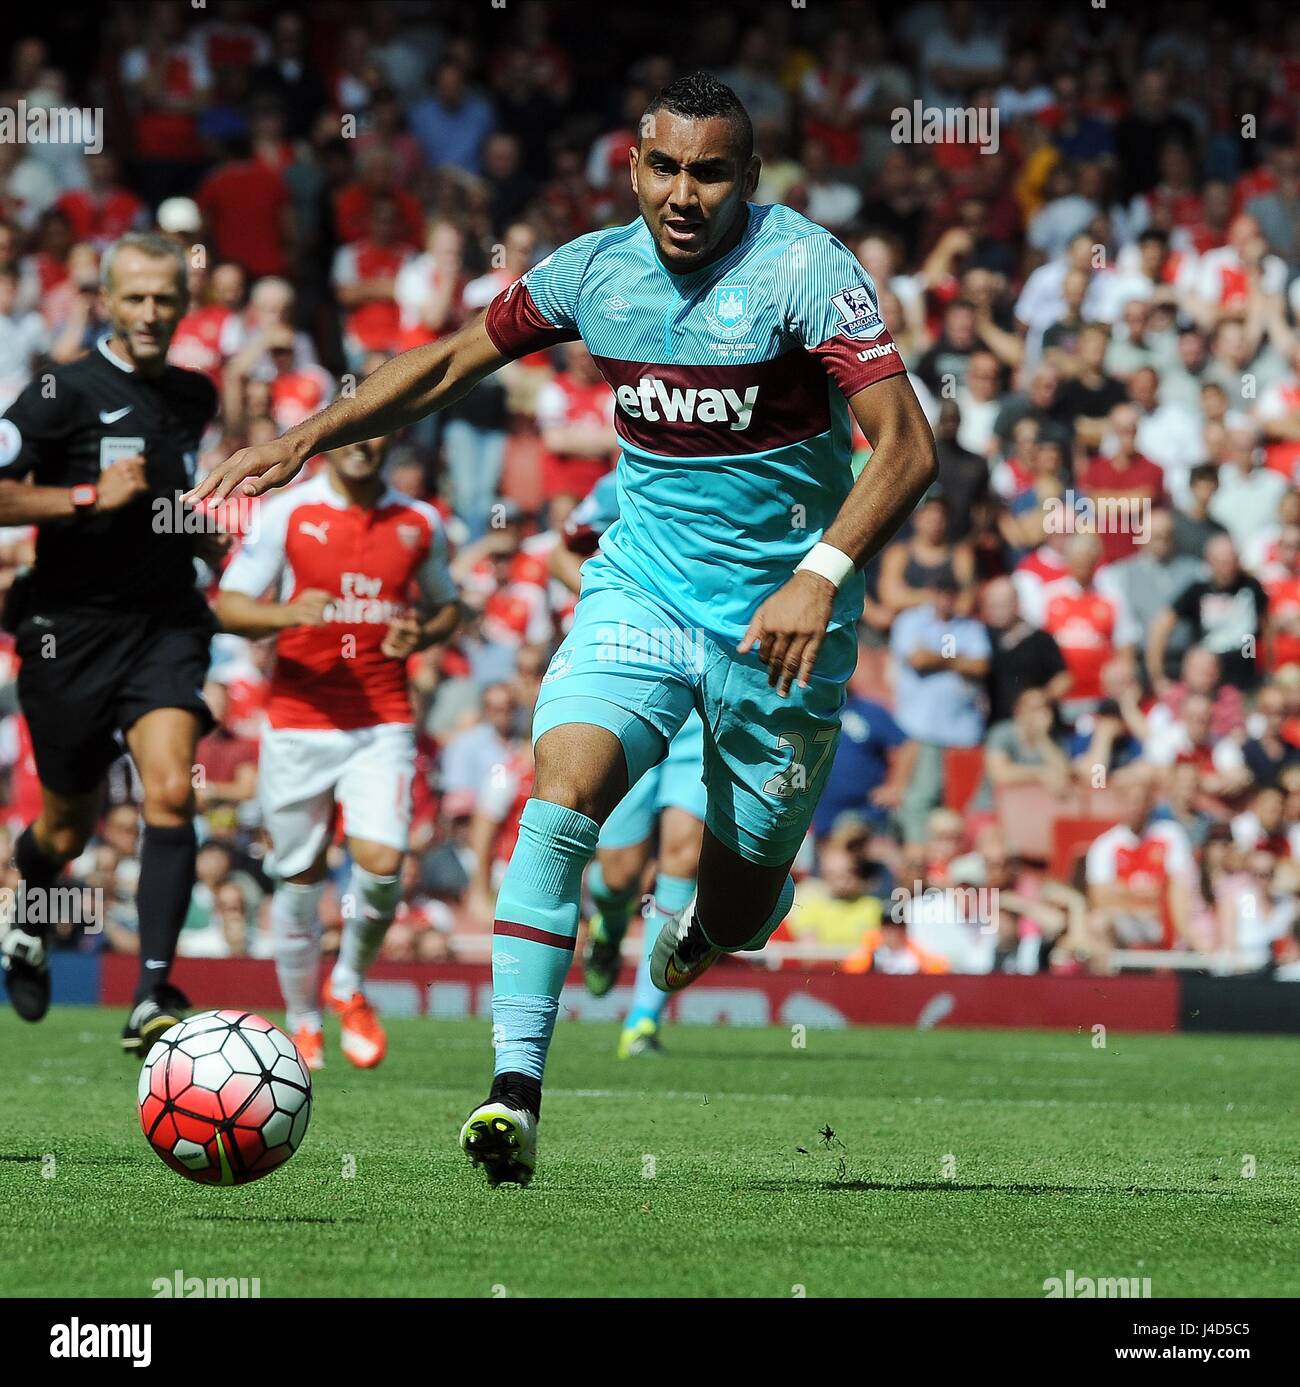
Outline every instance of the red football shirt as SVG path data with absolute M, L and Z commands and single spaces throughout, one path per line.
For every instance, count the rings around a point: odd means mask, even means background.
M 224 573 L 220 587 L 260 598 L 274 585 L 277 601 L 292 601 L 307 590 L 323 590 L 335 596 L 320 627 L 294 627 L 279 634 L 267 712 L 272 728 L 349 729 L 412 721 L 405 664 L 380 650 L 390 622 L 407 611 L 418 593 L 432 607 L 453 599 L 457 591 L 446 565 L 446 541 L 438 514 L 430 505 L 387 489 L 372 508 L 350 505 L 323 472 L 262 505 L 241 548 Z

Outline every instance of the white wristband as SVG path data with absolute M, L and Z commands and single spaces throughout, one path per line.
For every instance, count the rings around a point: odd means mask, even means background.
M 811 571 L 828 580 L 838 589 L 857 570 L 853 560 L 841 550 L 829 544 L 818 541 L 797 566 L 796 571 Z

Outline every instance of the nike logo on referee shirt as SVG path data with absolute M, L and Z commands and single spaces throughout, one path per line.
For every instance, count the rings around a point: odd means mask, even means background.
M 111 424 L 116 422 L 121 419 L 132 410 L 132 406 L 129 405 L 115 411 L 99 411 L 99 418 L 102 424 Z

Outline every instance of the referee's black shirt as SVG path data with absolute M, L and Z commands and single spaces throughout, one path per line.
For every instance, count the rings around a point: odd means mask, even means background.
M 32 474 L 37 485 L 59 487 L 99 482 L 101 470 L 125 456 L 143 454 L 149 491 L 118 510 L 44 522 L 39 526 L 31 598 L 34 610 L 89 609 L 147 612 L 185 611 L 200 602 L 192 559 L 194 538 L 176 526 L 176 496 L 193 486 L 199 441 L 217 408 L 216 390 L 205 375 L 170 366 L 158 377 L 146 377 L 109 351 L 106 338 L 83 359 L 39 373 L 0 418 L 0 478 L 16 480 Z

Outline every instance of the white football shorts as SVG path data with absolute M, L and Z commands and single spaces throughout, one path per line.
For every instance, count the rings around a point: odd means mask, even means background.
M 408 848 L 415 753 L 414 728 L 409 724 L 385 724 L 359 729 L 263 729 L 258 770 L 258 794 L 263 820 L 272 842 L 273 856 L 269 866 L 279 877 L 293 877 L 311 868 L 330 839 L 336 803 L 341 806 L 345 833 L 351 838 L 374 842 L 404 851 Z

